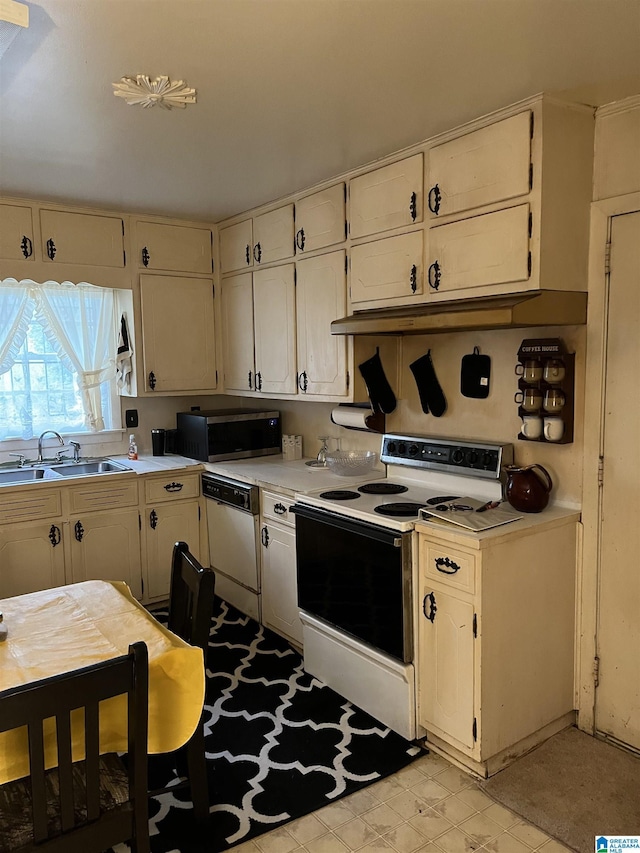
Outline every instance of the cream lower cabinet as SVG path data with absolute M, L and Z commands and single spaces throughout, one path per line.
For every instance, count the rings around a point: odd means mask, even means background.
M 4 524 L 0 526 L 0 598 L 5 598 L 63 585 L 65 581 L 65 560 L 62 539 L 62 526 L 59 519 L 50 519 L 19 524 Z
M 416 600 L 418 701 L 418 720 L 427 732 L 426 744 L 460 762 L 480 776 L 491 775 L 543 740 L 574 721 L 573 663 L 574 659 L 574 604 L 577 531 L 575 514 L 517 532 L 489 532 L 476 536 L 458 536 L 421 527 L 419 534 L 419 581 Z
M 261 522 L 260 526 L 262 575 L 262 623 L 284 637 L 301 646 L 303 641 L 301 624 L 298 611 L 295 533 L 295 522 L 290 510 L 294 501 L 285 495 L 268 492 L 261 492 Z
M 142 545 L 144 590 L 142 600 L 149 601 L 165 599 L 169 597 L 173 546 L 178 541 L 185 541 L 198 561 L 204 552 L 201 527 L 200 473 L 179 471 L 160 476 L 146 476 L 143 484 L 145 505 L 141 512 L 143 537 Z

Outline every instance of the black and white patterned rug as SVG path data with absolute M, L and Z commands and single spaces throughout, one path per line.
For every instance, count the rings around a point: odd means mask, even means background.
M 401 769 L 421 754 L 421 750 L 360 710 L 304 670 L 301 656 L 283 639 L 221 600 L 216 598 L 207 661 L 207 682 L 205 706 L 205 741 L 212 806 L 210 824 L 204 841 L 194 839 L 188 788 L 150 799 L 151 848 L 153 852 L 217 853 L 317 809 Z M 150 757 L 150 788 L 161 787 L 176 778 L 162 757 Z M 154 610 L 155 617 L 166 621 L 166 611 Z M 118 845 L 117 852 L 127 850 L 126 845 Z

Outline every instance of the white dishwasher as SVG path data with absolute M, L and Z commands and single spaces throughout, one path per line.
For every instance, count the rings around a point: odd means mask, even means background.
M 215 591 L 218 596 L 249 616 L 260 622 L 260 569 L 258 539 L 259 517 L 259 490 L 257 486 L 253 486 L 211 473 L 202 473 L 202 490 L 206 503 L 210 566 L 216 573 Z

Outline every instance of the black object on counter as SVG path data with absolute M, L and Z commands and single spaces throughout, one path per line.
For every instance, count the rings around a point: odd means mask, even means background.
M 461 362 L 461 375 L 460 384 L 461 394 L 466 397 L 472 398 L 483 399 L 488 397 L 490 386 L 491 360 L 490 356 L 480 354 L 479 347 L 475 346 L 472 354 L 464 355 Z
M 163 456 L 165 452 L 165 429 L 151 429 L 152 443 L 152 452 L 153 456 Z
M 376 354 L 358 366 L 364 380 L 374 411 L 380 411 L 386 414 L 393 412 L 396 407 L 396 397 L 386 377 L 379 353 L 379 348 L 376 348 Z
M 446 410 L 447 406 L 446 399 L 437 378 L 429 349 L 426 354 L 409 365 L 415 379 L 423 412 L 432 414 L 436 417 L 442 416 Z

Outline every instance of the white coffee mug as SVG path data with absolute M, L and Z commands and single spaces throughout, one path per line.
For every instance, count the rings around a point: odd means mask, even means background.
M 551 359 L 545 362 L 543 376 L 545 381 L 551 384 L 562 382 L 565 376 L 565 367 L 562 361 L 558 359 Z
M 522 418 L 522 425 L 520 431 L 523 436 L 530 439 L 537 439 L 541 437 L 543 430 L 543 422 L 541 417 L 537 415 L 524 415 Z
M 561 417 L 544 417 L 544 436 L 549 441 L 558 441 L 562 438 L 564 431 L 564 423 Z

